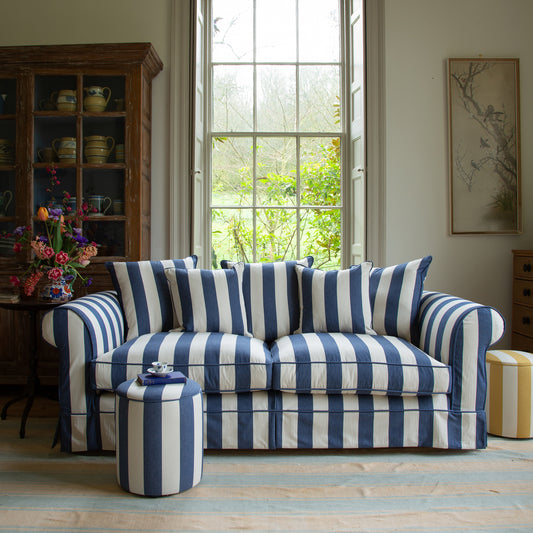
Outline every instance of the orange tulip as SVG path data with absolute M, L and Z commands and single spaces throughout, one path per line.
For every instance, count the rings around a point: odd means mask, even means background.
M 49 218 L 49 214 L 47 209 L 44 207 L 40 207 L 37 212 L 37 216 L 40 221 L 44 222 Z

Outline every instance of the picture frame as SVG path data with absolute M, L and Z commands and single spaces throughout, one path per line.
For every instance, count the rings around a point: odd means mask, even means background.
M 450 230 L 452 235 L 465 234 L 520 234 L 522 230 L 521 195 L 519 85 L 519 58 L 490 59 L 480 58 L 448 58 L 448 93 L 450 172 Z

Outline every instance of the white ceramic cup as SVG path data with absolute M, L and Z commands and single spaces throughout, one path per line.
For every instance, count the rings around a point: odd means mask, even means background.
M 156 361 L 152 363 L 152 368 L 155 372 L 160 373 L 166 372 L 168 369 L 168 363 Z

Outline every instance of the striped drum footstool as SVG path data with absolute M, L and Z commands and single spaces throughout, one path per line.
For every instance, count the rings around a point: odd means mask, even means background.
M 119 485 L 127 491 L 144 496 L 160 496 L 179 493 L 191 488 L 199 483 L 202 475 L 203 461 L 203 405 L 201 387 L 194 381 L 189 379 L 184 383 L 142 386 L 135 380 L 130 380 L 120 384 L 116 391 L 115 407 L 116 417 L 116 444 L 117 478 Z
M 533 438 L 533 398 L 532 387 L 533 365 L 533 354 L 521 351 L 507 350 L 492 350 L 487 352 L 486 358 L 488 390 L 486 407 L 488 422 L 488 432 L 494 435 L 515 438 Z

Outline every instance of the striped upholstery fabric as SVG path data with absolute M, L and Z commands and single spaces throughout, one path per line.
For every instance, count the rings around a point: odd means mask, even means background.
M 372 320 L 369 295 L 369 275 L 372 265 L 369 261 L 345 270 L 323 271 L 316 269 L 306 268 L 299 265 L 295 267 L 298 280 L 300 303 L 300 333 L 318 332 L 374 333 L 371 327 Z
M 489 433 L 496 435 L 513 438 L 533 438 L 533 354 L 524 351 L 506 350 L 492 350 L 487 352 L 486 359 L 488 387 L 487 403 L 486 407 Z
M 138 373 L 146 372 L 152 361 L 160 360 L 170 363 L 174 368 L 200 384 L 204 392 L 246 392 L 256 390 L 266 390 L 271 388 L 272 364 L 270 352 L 264 342 L 254 338 L 220 333 L 196 333 L 175 331 L 141 336 L 95 358 L 90 364 L 94 373 L 92 377 L 95 388 L 102 390 L 114 390 L 124 381 L 135 378 Z
M 127 341 L 143 334 L 170 330 L 178 325 L 173 308 L 167 281 L 163 270 L 170 267 L 192 269 L 196 268 L 197 256 L 191 256 L 184 259 L 156 261 L 122 262 L 106 262 L 105 266 L 110 273 L 114 287 L 117 292 L 125 316 L 127 327 Z
M 166 269 L 165 274 L 168 279 L 174 307 L 179 322 L 188 332 L 212 332 L 231 333 L 237 335 L 251 336 L 248 330 L 247 320 L 242 293 L 242 276 L 244 267 L 243 263 L 238 263 L 232 269 L 224 270 L 200 270 Z
M 389 267 L 372 269 L 370 276 L 370 298 L 372 310 L 372 328 L 377 334 L 398 336 L 416 344 L 417 336 L 416 320 L 424 282 L 432 257 L 428 256 L 423 258 L 406 263 Z
M 287 392 L 325 394 L 369 394 L 402 396 L 411 395 L 446 394 L 450 391 L 451 376 L 450 367 L 435 360 L 404 340 L 394 337 L 367 335 L 356 335 L 337 333 L 307 333 L 285 337 L 275 342 L 272 347 L 273 371 L 273 389 Z
M 142 387 L 133 379 L 122 384 L 116 390 L 116 411 L 117 415 L 116 436 L 117 478 L 119 485 L 127 491 L 144 496 L 161 496 L 183 492 L 198 484 L 201 480 L 203 467 L 203 418 L 202 391 L 198 384 L 189 379 L 185 384 L 157 385 Z
M 505 330 L 505 322 L 500 313 L 493 308 L 474 303 L 457 297 L 435 292 L 426 291 L 421 300 L 419 321 L 420 327 L 420 339 L 418 347 L 439 361 L 450 366 L 452 371 L 451 408 L 457 411 L 484 411 L 486 392 L 485 357 L 487 348 L 501 339 Z
M 209 449 L 275 449 L 275 415 L 274 411 L 275 393 L 271 391 L 259 391 L 250 393 L 228 394 L 204 394 L 204 423 L 205 433 L 204 448 Z
M 395 447 L 478 448 L 474 435 L 465 435 L 465 441 L 454 441 L 448 430 L 449 426 L 456 423 L 449 411 L 446 395 L 400 397 L 363 395 L 326 395 L 281 393 L 276 399 L 276 448 L 372 448 Z M 471 423 L 476 424 L 475 415 Z
M 106 439 L 110 432 L 114 434 L 114 407 L 108 404 L 100 410 L 100 397 L 96 395 L 91 383 L 90 362 L 99 355 L 124 344 L 124 320 L 121 307 L 116 295 L 112 290 L 83 297 L 58 307 L 43 317 L 42 328 L 43 338 L 49 343 L 59 349 L 59 391 L 60 411 L 59 426 L 61 446 L 62 451 L 79 452 L 89 450 L 114 449 L 114 438 Z M 101 417 L 109 423 L 113 421 L 110 427 L 101 425 Z M 112 414 L 106 417 L 105 412 Z
M 263 448 L 320 446 L 349 447 L 382 446 L 428 446 L 459 449 L 483 448 L 487 445 L 485 402 L 487 382 L 485 364 L 486 349 L 504 334 L 504 320 L 494 309 L 448 295 L 432 292 L 423 292 L 416 324 L 419 335 L 418 348 L 437 361 L 450 367 L 451 387 L 449 394 L 389 396 L 374 394 L 314 394 L 274 391 L 214 392 L 221 384 L 244 379 L 229 365 L 217 369 L 218 359 L 228 361 L 222 346 L 226 334 L 173 332 L 168 335 L 181 335 L 183 342 L 192 344 L 190 352 L 178 350 L 192 361 L 197 349 L 193 344 L 214 342 L 213 350 L 199 350 L 198 367 L 168 356 L 161 347 L 156 358 L 171 360 L 179 370 L 187 370 L 213 392 L 206 394 L 204 406 L 205 435 L 204 444 L 211 448 Z M 43 335 L 49 343 L 59 348 L 60 360 L 60 429 L 61 449 L 67 452 L 115 448 L 114 393 L 94 389 L 95 367 L 91 362 L 113 352 L 124 343 L 124 321 L 117 297 L 110 291 L 81 298 L 50 311 L 43 319 Z M 281 365 L 268 359 L 269 350 L 261 342 L 261 352 L 267 361 L 262 380 L 267 389 L 279 388 Z M 260 380 L 255 364 L 250 367 L 250 384 Z M 333 365 L 321 364 L 324 371 L 337 380 Z M 251 348 L 251 357 L 256 363 L 259 352 Z M 225 380 L 228 373 L 236 377 Z M 253 339 L 238 337 L 252 343 Z
M 313 263 L 313 257 L 309 256 L 301 260 L 295 260 L 283 262 L 257 263 L 245 263 L 243 278 L 243 293 L 250 333 L 256 338 L 270 342 L 296 331 L 299 326 L 299 300 L 298 285 L 295 268 L 297 264 L 306 267 L 311 267 Z M 236 263 L 224 260 L 220 262 L 223 269 L 230 268 Z

